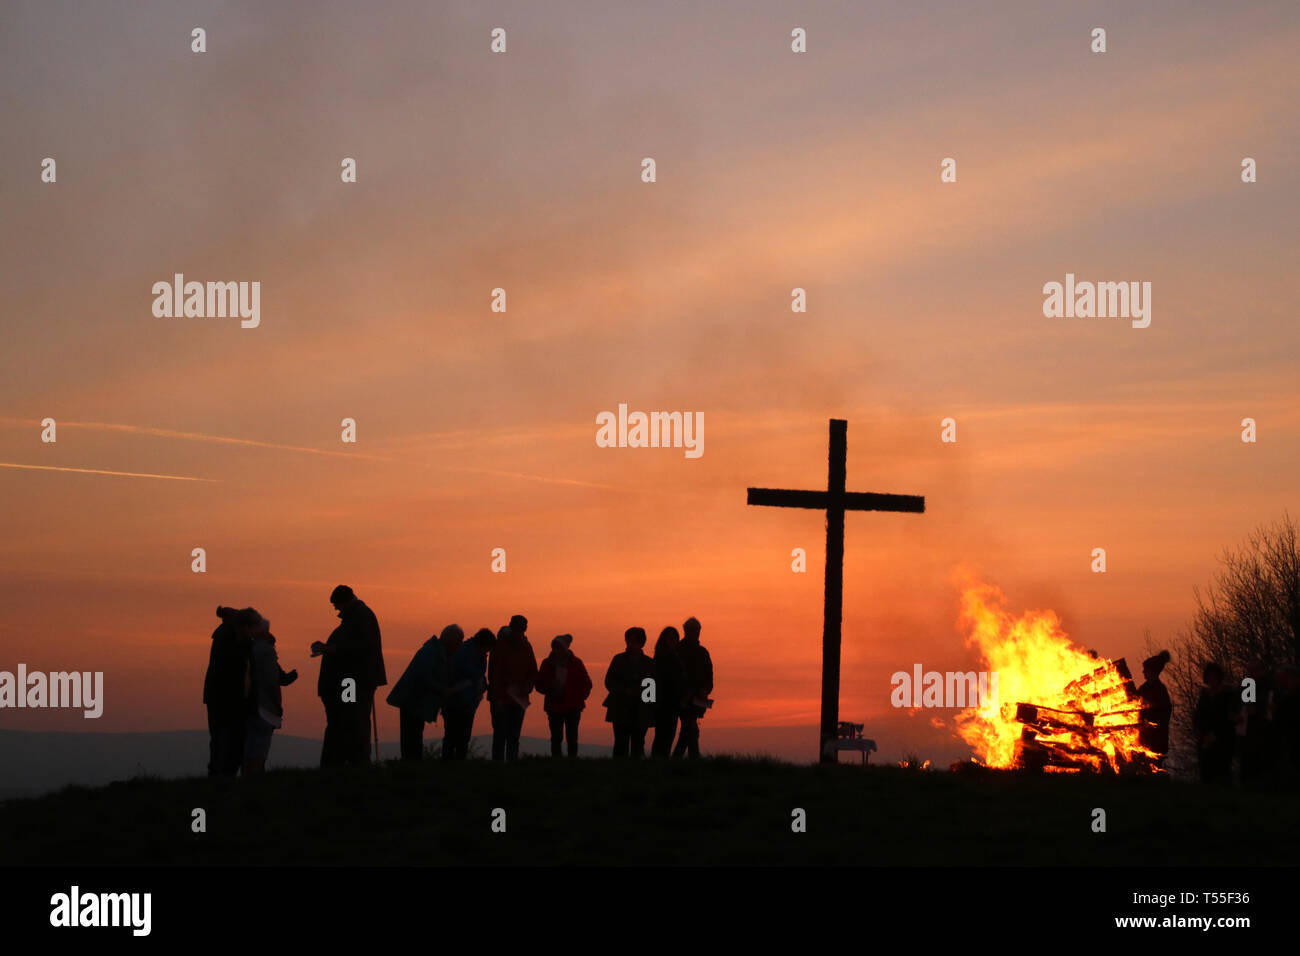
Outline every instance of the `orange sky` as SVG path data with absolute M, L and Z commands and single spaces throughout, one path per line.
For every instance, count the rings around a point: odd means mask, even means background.
M 4 249 L 0 464 L 187 476 L 204 482 L 0 467 L 0 668 L 105 670 L 107 699 L 99 731 L 203 727 L 200 688 L 215 604 L 253 604 L 273 621 L 283 664 L 308 678 L 286 692 L 285 733 L 319 734 L 323 720 L 306 646 L 331 630 L 330 588 L 348 582 L 379 614 L 391 676 L 444 623 L 496 627 L 522 611 L 539 651 L 565 630 L 598 679 L 629 625 L 658 629 L 698 615 L 719 679 L 704 738 L 740 746 L 742 728 L 817 723 L 824 528 L 817 513 L 745 507 L 746 486 L 823 488 L 827 418 L 849 419 L 849 489 L 926 495 L 926 515 L 852 514 L 848 517 L 841 716 L 870 722 L 886 756 L 951 747 L 944 732 L 890 710 L 888 676 L 898 669 L 976 667 L 957 630 L 956 572 L 965 566 L 1006 591 L 1013 607 L 1052 607 L 1078 642 L 1112 656 L 1140 654 L 1145 628 L 1163 642 L 1185 621 L 1222 548 L 1297 505 L 1296 130 L 1298 16 L 1284 4 L 1256 4 L 1245 18 L 1194 5 L 1018 5 L 999 12 L 826 4 L 795 12 L 777 3 L 611 10 L 595 4 L 409 5 L 368 12 L 289 6 L 201 13 L 170 5 L 68 11 L 20 4 L 0 37 L 0 71 L 12 102 L 0 140 Z M 194 280 L 261 281 L 261 323 L 153 317 L 151 285 L 177 271 Z M 1153 283 L 1153 322 L 1043 318 L 1041 287 L 1065 276 Z M 704 453 L 596 447 L 595 415 L 628 407 L 705 413 Z M 2 711 L 0 727 L 86 730 L 70 713 Z M 594 708 L 585 739 L 603 747 L 611 736 Z M 508 28 L 508 54 L 487 53 L 490 28 Z M 1108 27 L 1110 52 L 1088 53 L 1092 26 Z M 188 52 L 192 25 L 207 26 L 209 53 Z M 789 53 L 789 29 L 808 29 L 810 53 Z M 358 184 L 339 183 L 341 157 L 358 159 Z M 1259 183 L 1240 183 L 1241 157 L 1259 161 Z M 57 158 L 58 184 L 38 181 L 43 156 Z M 641 157 L 657 159 L 658 183 L 639 182 Z M 1107 548 L 1109 572 L 1090 573 L 1091 548 Z M 341 418 L 358 421 L 358 444 L 339 442 Z M 958 182 L 939 183 L 942 157 L 957 158 Z M 207 548 L 208 573 L 190 573 L 191 548 Z M 790 572 L 791 548 L 808 549 L 808 573 Z M 57 445 L 39 441 L 44 416 L 59 421 Z M 808 313 L 789 312 L 793 287 L 808 289 Z M 941 444 L 939 421 L 957 419 L 958 443 Z M 1257 445 L 1239 441 L 1245 416 L 1260 423 Z M 508 313 L 489 312 L 492 288 L 507 289 Z M 490 573 L 492 548 L 507 549 L 508 573 Z M 380 732 L 395 736 L 396 714 L 384 707 Z M 535 708 L 524 733 L 545 733 Z

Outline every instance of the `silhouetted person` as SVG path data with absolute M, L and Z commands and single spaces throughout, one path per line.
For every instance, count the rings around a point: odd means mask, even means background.
M 423 736 L 425 724 L 435 722 L 438 718 L 449 682 L 448 646 L 459 647 L 463 640 L 463 633 L 458 625 L 452 624 L 444 628 L 441 634 L 430 637 L 415 654 L 387 697 L 387 703 L 399 709 L 400 751 L 402 760 L 420 760 L 423 756 Z
M 1276 757 L 1293 779 L 1300 773 L 1300 668 L 1293 664 L 1288 664 L 1278 670 L 1278 685 L 1273 699 L 1272 714 L 1275 735 Z
M 1256 658 L 1246 664 L 1245 676 L 1254 680 L 1254 701 L 1240 701 L 1237 722 L 1237 750 L 1242 781 L 1251 781 L 1267 774 L 1272 767 L 1275 750 L 1272 727 L 1268 710 L 1269 701 L 1273 691 L 1272 682 L 1262 662 Z
M 670 626 L 663 629 L 656 643 L 653 656 L 656 680 L 655 735 L 651 750 L 652 757 L 668 758 L 671 754 L 685 688 L 685 673 L 678 651 L 680 636 L 676 628 Z
M 614 738 L 613 757 L 618 758 L 629 757 L 640 758 L 645 756 L 644 744 L 646 731 L 654 720 L 654 705 L 644 699 L 646 678 L 654 678 L 654 663 L 643 651 L 647 638 L 644 628 L 632 627 L 625 632 L 625 650 L 614 656 L 606 672 L 605 683 L 608 694 L 604 702 L 607 709 L 606 720 L 613 724 Z
M 690 617 L 683 625 L 684 636 L 678 647 L 678 655 L 683 664 L 685 683 L 680 714 L 681 732 L 672 756 L 680 758 L 684 755 L 694 759 L 700 757 L 698 720 L 704 716 L 711 703 L 709 696 L 713 689 L 713 669 L 710 655 L 700 642 L 701 624 L 696 618 Z
M 243 759 L 244 776 L 264 772 L 274 731 L 282 726 L 283 713 L 281 688 L 293 683 L 297 678 L 297 670 L 286 672 L 280 667 L 275 647 L 276 639 L 269 629 L 269 622 L 250 608 L 240 612 L 241 616 L 251 612 L 247 625 L 251 641 L 249 675 L 249 698 Z
M 1160 679 L 1160 674 L 1171 658 L 1167 650 L 1144 660 L 1143 665 L 1144 682 L 1137 690 L 1143 701 L 1141 716 L 1143 723 L 1139 730 L 1139 744 L 1157 754 L 1161 763 L 1169 748 L 1169 730 L 1172 713 L 1172 701 L 1168 690 Z
M 451 657 L 449 685 L 443 706 L 444 736 L 442 752 L 442 760 L 462 760 L 467 757 L 474 717 L 487 685 L 486 679 L 488 655 L 496 640 L 490 629 L 482 628 L 460 646 Z
M 333 590 L 329 599 L 340 617 L 340 624 L 325 643 L 317 641 L 312 644 L 312 655 L 322 655 L 318 692 L 325 706 L 327 720 L 321 766 L 368 763 L 370 756 L 370 717 L 376 688 L 387 683 L 382 651 L 380 629 L 375 615 L 346 585 L 340 585 Z M 354 680 L 354 690 L 345 693 L 344 680 Z
M 493 732 L 492 760 L 517 760 L 524 716 L 538 673 L 536 658 L 533 649 L 526 636 L 527 620 L 521 615 L 514 615 L 508 626 L 501 629 L 492 650 L 488 666 L 488 695 Z
M 209 661 L 204 680 L 203 701 L 206 706 L 210 739 L 210 754 L 207 775 L 233 777 L 238 774 L 243 758 L 247 698 L 244 686 L 250 649 L 247 631 L 236 623 L 238 611 L 233 608 L 219 606 L 216 612 L 221 622 L 212 634 Z
M 444 651 L 444 656 L 449 666 L 452 659 L 464 642 L 464 632 L 458 625 L 451 625 L 443 629 L 440 638 Z
M 567 737 L 568 756 L 576 758 L 578 750 L 578 728 L 583 709 L 592 689 L 592 683 L 584 664 L 571 650 L 572 635 L 564 634 L 552 639 L 550 655 L 540 665 L 535 687 L 544 696 L 544 709 L 547 714 L 551 738 L 551 752 L 553 757 L 560 757 L 562 740 Z
M 1224 671 L 1218 664 L 1211 662 L 1203 668 L 1203 686 L 1194 715 L 1194 728 L 1197 734 L 1200 777 L 1203 782 L 1226 781 L 1230 779 L 1235 740 L 1236 697 L 1232 688 L 1224 683 Z

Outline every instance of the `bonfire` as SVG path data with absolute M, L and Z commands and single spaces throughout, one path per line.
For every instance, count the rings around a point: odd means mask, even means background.
M 1017 617 L 1006 609 L 1004 597 L 995 586 L 977 585 L 963 590 L 961 622 L 968 633 L 966 644 L 979 652 L 988 670 L 998 673 L 999 698 L 984 708 L 969 708 L 956 715 L 957 732 L 974 749 L 977 761 L 991 767 L 1071 773 L 1086 771 L 1124 773 L 1159 773 L 1158 755 L 1139 744 L 1142 703 L 1124 659 L 1110 660 L 1075 646 L 1052 611 L 1029 611 Z

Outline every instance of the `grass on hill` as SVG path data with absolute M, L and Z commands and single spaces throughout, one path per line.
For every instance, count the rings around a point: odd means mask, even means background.
M 138 779 L 95 789 L 77 788 L 0 805 L 0 864 L 316 865 L 630 864 L 1087 865 L 1294 864 L 1300 857 L 1300 832 L 1293 793 L 1209 787 L 1160 778 L 1024 775 L 971 768 L 962 772 L 924 772 L 893 767 L 799 766 L 765 759 L 721 757 L 692 762 L 523 759 L 510 765 L 474 760 L 449 765 L 436 761 L 331 770 L 278 770 L 250 780 Z M 194 808 L 206 810 L 206 833 L 191 832 Z M 791 832 L 795 807 L 807 812 L 806 833 Z M 1094 807 L 1106 810 L 1106 833 L 1092 832 Z M 491 830 L 495 808 L 505 809 L 505 833 Z

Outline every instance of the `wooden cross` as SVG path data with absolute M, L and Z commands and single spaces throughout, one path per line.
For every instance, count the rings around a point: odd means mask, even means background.
M 826 491 L 809 491 L 755 488 L 747 488 L 747 504 L 825 510 L 827 515 L 821 716 L 819 755 L 822 762 L 836 762 L 833 744 L 837 737 L 843 582 L 844 524 L 846 510 L 924 513 L 924 496 L 846 492 L 846 446 L 847 420 L 830 419 L 829 426 L 828 481 Z

